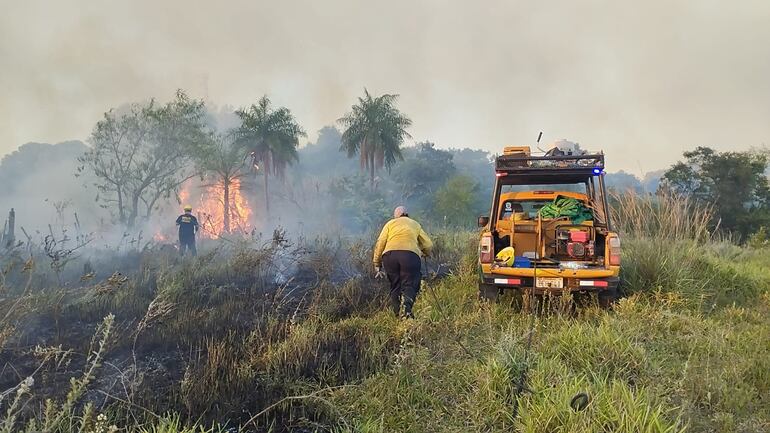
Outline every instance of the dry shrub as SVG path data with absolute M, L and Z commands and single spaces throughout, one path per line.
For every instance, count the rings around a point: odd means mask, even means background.
M 713 234 L 712 222 L 714 218 L 713 207 L 699 205 L 689 198 L 669 192 L 664 192 L 654 195 L 643 195 L 630 191 L 624 193 L 612 193 L 612 220 L 620 232 L 625 235 L 637 238 L 658 238 L 670 241 L 690 240 L 701 242 L 711 239 Z

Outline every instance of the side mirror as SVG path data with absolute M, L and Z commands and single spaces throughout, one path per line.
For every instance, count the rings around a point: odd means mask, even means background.
M 490 220 L 491 219 L 487 216 L 479 216 L 477 222 L 479 227 L 484 227 L 488 225 Z

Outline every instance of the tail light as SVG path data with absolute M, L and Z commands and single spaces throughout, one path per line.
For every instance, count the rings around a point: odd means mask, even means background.
M 615 266 L 619 266 L 621 262 L 621 245 L 619 237 L 613 236 L 608 239 L 608 246 L 609 264 Z
M 480 259 L 481 263 L 493 263 L 492 238 L 490 234 L 485 234 L 481 236 L 480 251 Z

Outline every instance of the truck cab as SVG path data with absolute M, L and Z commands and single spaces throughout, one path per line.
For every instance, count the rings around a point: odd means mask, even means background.
M 612 227 L 604 179 L 604 153 L 552 154 L 531 157 L 529 147 L 508 147 L 495 161 L 495 182 L 492 205 L 488 216 L 479 217 L 480 234 L 479 249 L 479 293 L 482 300 L 495 301 L 504 290 L 529 291 L 536 294 L 571 292 L 597 292 L 601 304 L 608 304 L 617 296 L 620 266 L 620 239 Z

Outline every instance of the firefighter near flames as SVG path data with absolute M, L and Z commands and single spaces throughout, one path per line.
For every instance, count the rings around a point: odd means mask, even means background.
M 196 234 L 199 230 L 199 226 L 197 218 L 192 215 L 192 206 L 186 205 L 184 208 L 184 213 L 177 218 L 176 225 L 180 228 L 178 229 L 179 239 L 179 247 L 180 255 L 183 257 L 188 249 L 193 257 L 197 255 L 196 244 Z

